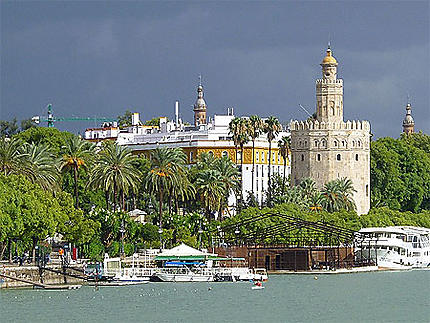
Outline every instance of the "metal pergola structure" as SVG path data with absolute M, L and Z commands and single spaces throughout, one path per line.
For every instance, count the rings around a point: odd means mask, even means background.
M 363 244 L 363 242 L 367 235 L 346 228 L 321 221 L 310 221 L 282 213 L 268 212 L 244 220 L 240 223 L 221 225 L 209 232 L 212 238 L 213 245 L 228 247 L 246 246 L 249 250 L 264 249 L 289 249 L 299 248 L 308 249 L 312 254 L 312 250 L 335 250 L 337 254 L 337 261 L 339 266 L 340 248 L 354 248 Z M 371 258 L 363 260 L 361 255 L 360 263 L 369 264 L 373 262 Z M 262 221 L 267 222 L 263 225 Z
M 214 242 L 219 244 L 221 243 L 229 245 L 258 245 L 265 244 L 269 239 L 273 241 L 283 241 L 283 244 L 299 247 L 306 246 L 335 246 L 339 245 L 348 246 L 353 246 L 356 241 L 359 240 L 361 234 L 355 231 L 321 221 L 316 222 L 306 220 L 286 214 L 269 212 L 245 220 L 239 223 L 220 226 L 209 232 L 212 234 Z M 267 226 L 259 226 L 259 222 L 267 219 L 274 220 L 274 223 Z M 248 227 L 255 227 L 250 229 Z

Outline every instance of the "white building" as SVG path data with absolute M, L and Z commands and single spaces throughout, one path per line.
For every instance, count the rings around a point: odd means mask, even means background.
M 236 159 L 235 147 L 229 131 L 229 123 L 235 117 L 231 107 L 226 115 L 216 115 L 212 118 L 206 119 L 207 106 L 203 96 L 203 88 L 200 83 L 197 89 L 198 95 L 194 109 L 194 125 L 185 125 L 179 117 L 179 102 L 175 103 L 175 118 L 171 121 L 161 117 L 159 127 L 141 125 L 138 114 L 134 114 L 132 126 L 118 132 L 116 139 L 118 144 L 127 146 L 137 153 L 148 153 L 158 147 L 177 147 L 182 148 L 187 157 L 188 164 L 195 163 L 198 155 L 205 152 L 218 157 L 227 156 L 239 165 L 242 157 L 239 152 Z M 269 143 L 265 134 L 255 140 L 254 159 L 255 163 L 254 190 L 256 198 L 261 203 L 268 185 Z M 252 165 L 253 155 L 252 142 L 250 141 L 244 146 L 242 176 L 242 192 L 245 199 L 252 190 Z M 272 151 L 271 174 L 277 173 L 283 176 L 284 172 L 284 161 L 279 152 L 278 141 L 281 137 L 290 135 L 286 131 L 282 131 L 272 142 Z M 102 135 L 97 136 L 97 130 L 88 128 L 85 134 L 85 139 L 95 141 L 102 139 Z M 290 175 L 290 163 L 287 159 L 286 176 Z M 235 199 L 231 197 L 229 201 L 233 204 Z

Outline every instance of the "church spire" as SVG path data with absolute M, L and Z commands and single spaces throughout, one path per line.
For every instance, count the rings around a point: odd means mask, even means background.
M 411 106 L 409 98 L 409 94 L 406 107 L 406 113 L 405 117 L 403 121 L 403 132 L 407 134 L 414 133 L 414 120 L 411 113 Z
M 194 110 L 194 125 L 197 126 L 201 124 L 206 124 L 206 111 L 207 107 L 206 103 L 204 99 L 204 93 L 202 83 L 202 78 L 200 74 L 199 77 L 199 84 L 197 88 L 197 94 L 198 94 L 196 102 L 195 101 L 193 112 Z

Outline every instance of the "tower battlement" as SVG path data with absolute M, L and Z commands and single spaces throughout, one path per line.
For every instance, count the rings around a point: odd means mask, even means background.
M 290 131 L 309 130 L 362 130 L 368 132 L 370 131 L 370 122 L 365 120 L 361 121 L 357 120 L 337 122 L 319 122 L 318 120 L 308 121 L 309 120 L 303 121 L 294 120 L 290 122 Z
M 317 79 L 316 82 L 317 86 L 319 84 L 339 84 L 343 85 L 343 79 Z

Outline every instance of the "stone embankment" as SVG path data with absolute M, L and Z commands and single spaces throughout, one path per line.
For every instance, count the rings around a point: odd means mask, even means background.
M 84 276 L 75 270 L 66 269 L 66 275 L 62 274 L 63 268 L 59 265 L 51 265 L 44 269 L 40 269 L 36 266 L 13 266 L 2 264 L 0 264 L 0 274 L 2 274 L 22 280 L 20 281 L 0 276 L 0 289 L 5 288 L 30 288 L 34 286 L 29 283 L 23 282 L 25 281 L 47 285 L 75 284 L 84 282 L 83 280 L 78 278 L 67 275 L 68 274 L 79 276 Z M 82 264 L 72 266 L 78 270 L 82 270 Z

